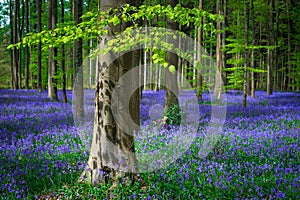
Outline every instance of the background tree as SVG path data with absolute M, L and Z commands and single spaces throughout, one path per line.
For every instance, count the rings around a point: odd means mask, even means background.
M 197 54 L 197 60 L 200 64 L 201 66 L 202 62 L 202 31 L 203 21 L 203 17 L 201 16 L 199 20 L 200 20 L 200 26 L 198 27 L 198 31 Z M 201 69 L 198 69 L 197 72 L 197 96 L 199 101 L 202 101 L 202 82 L 203 82 L 202 78 L 202 74 Z M 203 0 L 199 0 L 199 9 L 202 10 L 203 8 Z
M 48 94 L 49 98 L 53 101 L 58 101 L 57 88 L 57 57 L 57 47 L 50 47 L 49 50 L 49 56 L 48 75 Z M 57 22 L 57 0 L 48 0 L 48 29 L 50 30 L 54 30 Z
M 167 52 L 167 63 L 172 66 L 176 69 L 172 72 L 171 72 L 168 67 L 165 71 L 165 82 L 166 98 L 166 102 L 165 109 L 167 113 L 179 112 L 178 107 L 179 109 L 178 102 L 178 83 L 177 83 L 178 55 L 175 54 L 171 52 Z M 178 30 L 180 25 L 169 18 L 167 18 L 167 29 Z M 178 0 L 168 0 L 168 6 L 169 4 L 173 8 L 178 4 Z M 174 48 L 179 48 L 175 46 Z
M 273 52 L 272 48 L 274 39 L 273 36 L 273 15 L 273 0 L 269 0 L 268 2 L 269 6 L 269 24 L 268 31 L 269 29 L 268 39 L 268 43 L 270 47 L 267 52 L 267 94 L 270 95 L 272 94 L 273 90 Z
M 39 41 L 38 46 L 37 66 L 38 70 L 37 68 L 37 87 L 39 92 L 42 92 L 42 45 L 41 41 Z M 38 0 L 36 0 L 37 10 L 37 19 L 38 17 L 37 27 L 39 34 L 42 30 L 42 1 Z
M 246 0 L 244 1 L 245 17 L 245 33 L 244 44 L 245 50 L 244 64 L 244 74 L 243 91 L 243 107 L 246 107 L 247 103 L 247 96 L 248 92 L 247 90 L 249 82 L 248 81 L 249 77 L 248 76 L 248 70 L 249 58 L 248 47 L 249 23 L 249 5 L 248 0 Z
M 30 59 L 29 48 L 27 45 L 25 48 L 25 89 L 28 90 L 29 88 L 29 67 Z M 25 0 L 25 9 L 26 25 L 26 33 L 29 33 L 29 14 L 30 16 L 29 9 L 29 0 Z
M 62 80 L 63 84 L 62 82 L 63 98 L 65 103 L 67 103 L 66 84 L 67 86 L 66 80 L 67 82 L 66 77 L 66 73 L 65 56 L 65 46 L 63 43 L 61 51 L 62 57 L 61 61 L 62 75 Z M 65 7 L 64 0 L 61 0 L 61 23 L 63 24 L 65 19 L 64 15 L 65 11 Z
M 19 58 L 18 49 L 16 48 L 14 48 L 12 52 L 13 71 L 12 74 L 13 74 L 12 81 L 13 89 L 19 89 L 19 78 L 18 74 L 19 74 L 19 62 L 18 56 Z M 19 6 L 19 1 L 15 1 L 14 5 L 11 0 L 11 6 L 14 6 L 13 25 L 13 41 L 12 39 L 13 44 L 19 43 L 18 42 L 18 38 L 19 31 L 18 33 L 19 28 L 18 23 L 19 25 L 19 10 L 20 4 Z
M 75 114 L 78 119 L 83 118 L 84 116 L 83 97 L 84 93 L 83 88 L 83 74 L 81 66 L 82 62 L 82 40 L 80 37 L 75 43 L 75 49 L 74 53 L 75 57 L 73 58 L 74 60 L 74 64 L 75 72 L 77 75 L 76 79 L 78 79 L 77 83 L 78 83 L 73 89 L 76 98 L 75 99 Z M 82 22 L 81 18 L 83 10 L 83 4 L 82 0 L 74 0 L 74 14 L 75 24 L 77 25 Z

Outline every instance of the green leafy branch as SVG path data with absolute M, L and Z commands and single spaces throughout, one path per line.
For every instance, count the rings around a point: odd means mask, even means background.
M 31 46 L 36 45 L 41 42 L 44 48 L 54 47 L 69 43 L 73 43 L 79 39 L 89 39 L 87 38 L 102 36 L 108 33 L 107 26 L 111 24 L 115 26 L 123 22 L 132 22 L 136 25 L 138 20 L 143 19 L 152 20 L 155 16 L 164 17 L 168 17 L 178 23 L 189 26 L 190 24 L 194 24 L 196 26 L 203 26 L 199 20 L 201 16 L 205 16 L 208 20 L 208 24 L 213 25 L 209 20 L 213 21 L 217 19 L 218 16 L 196 8 L 191 8 L 193 9 L 183 7 L 179 4 L 175 7 L 158 5 L 150 6 L 143 5 L 139 7 L 132 6 L 128 4 L 126 4 L 120 8 L 110 9 L 104 12 L 88 12 L 82 16 L 82 22 L 77 25 L 71 24 L 59 25 L 55 30 L 47 30 L 37 33 L 29 33 L 18 43 L 9 45 L 7 49 L 16 48 L 20 48 L 26 46 Z

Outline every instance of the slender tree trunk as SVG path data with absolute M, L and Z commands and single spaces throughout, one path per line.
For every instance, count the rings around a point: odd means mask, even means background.
M 227 20 L 226 22 L 227 18 L 227 0 L 223 0 L 223 16 L 224 18 L 222 22 L 222 40 L 221 38 L 222 42 L 222 47 L 225 47 L 226 45 L 226 26 Z M 225 70 L 226 66 L 226 51 L 221 51 L 222 55 L 222 66 Z M 222 79 L 224 83 L 225 87 L 227 84 L 227 75 L 226 71 L 222 71 L 221 74 L 222 72 Z
M 287 82 L 286 89 L 290 90 L 291 88 L 291 77 L 290 79 L 291 73 L 291 31 L 290 8 L 290 0 L 287 0 L 286 3 L 286 7 L 288 27 L 287 39 L 288 41 L 287 48 L 287 72 L 286 76 Z
M 259 53 L 259 68 L 262 70 L 264 70 L 265 66 L 264 68 L 264 57 L 262 53 L 262 50 L 260 50 Z M 259 80 L 257 82 L 257 88 L 260 89 L 262 88 L 263 80 L 263 75 L 264 74 L 260 73 L 257 75 L 259 76 Z M 262 22 L 260 22 L 259 25 L 259 38 L 260 44 L 261 46 L 262 36 Z
M 63 99 L 64 103 L 67 103 L 66 85 L 67 84 L 66 81 L 66 74 L 65 57 L 65 47 L 66 46 L 62 45 L 62 51 L 61 49 L 62 57 L 61 64 L 62 69 L 62 73 L 63 95 Z M 65 11 L 64 0 L 61 0 L 61 22 L 64 23 L 64 13 Z
M 58 83 L 57 74 L 58 70 L 58 66 L 57 59 L 58 51 L 57 47 L 54 47 L 53 50 L 53 58 L 52 69 L 52 73 L 53 73 L 51 78 L 52 78 L 53 95 L 51 99 L 55 101 L 58 101 L 57 87 Z M 58 12 L 57 13 L 58 5 L 58 0 L 51 0 L 53 1 L 52 10 L 52 30 L 54 30 L 56 28 Z
M 15 68 L 15 63 L 14 65 L 15 56 L 14 49 L 11 49 L 10 51 L 10 55 L 11 63 L 10 61 L 11 69 L 11 89 L 15 89 L 15 78 L 14 74 Z M 10 23 L 10 30 L 12 34 L 12 36 L 10 38 L 10 43 L 13 44 L 14 44 L 14 33 L 13 16 L 13 5 L 12 0 L 10 0 L 9 3 L 9 7 Z
M 268 61 L 267 66 L 267 94 L 270 95 L 272 94 L 273 90 L 273 50 L 269 48 L 268 51 L 267 57 Z M 270 47 L 271 46 L 273 45 L 273 0 L 269 0 L 269 21 L 269 37 L 268 41 Z
M 195 31 L 199 28 L 198 27 L 194 27 L 196 28 L 192 28 L 195 30 L 194 35 L 194 48 L 193 46 L 194 56 L 192 66 L 192 87 L 197 87 L 197 85 L 198 79 L 197 81 L 198 73 L 196 68 L 196 64 L 198 60 L 197 59 L 198 54 L 197 49 L 198 44 L 197 43 L 197 38 L 198 30 L 197 32 Z
M 55 48 L 51 47 L 50 49 L 49 47 L 48 74 L 48 97 L 49 97 L 51 101 L 58 101 L 56 77 L 55 77 L 57 69 L 57 63 L 56 59 L 57 53 L 57 48 Z M 57 0 L 49 0 L 48 3 L 48 29 L 50 30 L 54 30 L 55 28 L 57 17 Z
M 147 84 L 146 86 L 147 80 L 147 54 L 146 49 L 147 47 L 145 43 L 144 52 L 144 68 L 143 73 L 144 71 L 143 76 L 144 83 L 143 85 L 143 89 L 146 90 L 147 88 Z M 147 25 L 145 25 L 145 29 L 147 32 Z
M 30 58 L 29 52 L 29 48 L 27 45 L 25 48 L 25 90 L 28 90 L 29 88 L 29 65 L 30 61 L 29 56 Z M 28 0 L 25 0 L 25 8 L 26 24 L 26 33 L 29 33 L 29 17 L 30 13 L 29 12 L 29 4 Z
M 247 103 L 247 94 L 248 76 L 248 72 L 247 74 L 249 61 L 248 46 L 248 38 L 249 32 L 248 34 L 249 20 L 249 9 L 248 0 L 244 0 L 245 12 L 245 33 L 244 42 L 245 50 L 244 67 L 244 76 L 243 93 L 243 107 L 246 107 Z
M 93 83 L 93 60 L 91 59 L 89 59 L 89 89 L 92 89 Z M 90 53 L 92 53 L 93 41 L 92 37 L 91 39 L 90 37 L 89 43 Z
M 179 89 L 182 89 L 181 78 L 183 77 L 181 71 L 182 73 L 183 67 L 183 59 L 180 57 L 178 57 L 178 71 L 179 73 L 177 75 L 177 80 L 179 84 Z M 179 49 L 183 48 L 182 47 L 182 39 L 180 35 L 178 41 Z M 182 29 L 180 23 L 179 26 L 179 30 L 181 33 Z
M 279 22 L 279 18 L 280 12 L 279 14 L 280 6 L 280 1 L 278 0 L 276 0 L 276 20 L 275 25 L 276 23 L 275 40 L 276 49 L 275 52 L 275 65 L 276 69 L 275 74 L 275 80 L 274 78 L 275 84 L 275 89 L 278 90 L 279 90 L 279 83 L 280 85 L 279 78 L 279 59 L 280 55 L 279 52 L 279 48 L 277 48 L 278 44 L 279 35 L 280 31 L 279 28 L 280 24 Z
M 74 71 L 76 71 L 75 66 L 75 58 L 76 60 L 75 53 L 75 45 L 72 45 L 73 48 L 71 50 L 71 63 L 70 68 L 72 69 L 72 73 L 70 74 L 70 78 L 71 86 L 70 84 L 72 91 L 74 88 Z M 72 19 L 74 19 L 75 14 L 75 10 L 74 3 L 75 5 L 74 1 L 76 0 L 70 0 L 70 8 Z
M 19 89 L 19 81 L 18 77 L 19 63 L 18 65 L 19 58 L 18 49 L 14 48 L 13 51 L 13 68 L 14 68 L 13 72 L 14 76 L 13 81 L 14 79 L 14 84 L 13 89 Z M 19 1 L 15 1 L 14 8 L 14 21 L 13 38 L 13 42 L 14 44 L 18 43 L 18 31 L 19 27 L 18 24 L 19 20 L 18 19 L 19 5 Z
M 155 65 L 155 84 L 154 91 L 159 91 L 160 89 L 159 81 L 161 77 L 160 76 L 160 70 L 159 66 Z
M 149 80 L 150 84 L 149 86 L 150 88 L 148 89 L 153 90 L 153 85 L 154 87 L 153 81 L 154 83 L 153 76 L 153 68 L 152 53 L 152 49 L 150 49 L 149 52 L 149 59 L 150 57 L 149 62 Z
M 24 6 L 24 1 L 22 0 L 21 2 L 22 4 L 20 5 L 19 3 L 20 8 L 17 9 L 19 9 L 18 14 L 18 22 L 19 26 L 18 29 L 19 33 L 18 34 L 18 41 L 21 41 L 22 39 L 23 32 L 24 26 L 25 17 Z M 18 51 L 18 82 L 18 86 L 21 90 L 22 86 L 22 48 L 19 48 Z M 22 18 L 21 15 L 20 10 L 22 7 Z
M 254 18 L 254 14 L 255 10 L 254 7 L 254 3 L 253 1 L 255 0 L 251 0 L 252 20 L 251 18 L 252 22 L 252 28 L 251 26 L 252 32 L 252 42 L 251 59 L 251 70 L 252 68 L 251 77 L 251 97 L 254 98 L 255 96 L 255 75 L 253 70 L 255 69 L 255 59 L 254 54 L 255 56 L 254 52 L 255 54 L 254 48 L 253 48 L 255 44 L 255 29 L 254 22 L 255 24 Z
M 76 97 L 75 102 L 75 114 L 77 119 L 80 119 L 84 117 L 84 108 L 83 106 L 84 102 L 83 98 L 84 94 L 83 81 L 83 72 L 81 67 L 82 63 L 82 39 L 77 39 L 79 40 L 75 42 L 75 58 L 74 62 L 75 62 L 74 68 L 75 66 L 76 81 L 76 85 L 73 85 L 73 90 L 75 94 Z M 78 24 L 82 21 L 80 17 L 82 16 L 83 2 L 82 0 L 74 0 L 74 13 L 75 23 Z
M 53 59 L 53 48 L 49 48 L 48 63 L 48 97 L 51 99 L 53 91 L 52 90 L 52 81 L 51 77 L 52 71 L 52 63 L 54 62 Z M 48 0 L 48 30 L 52 30 L 52 8 L 53 4 L 52 6 L 53 1 L 52 0 Z
M 139 90 L 139 94 L 141 99 L 142 97 L 142 92 L 144 87 L 143 86 L 144 82 L 142 81 L 144 81 L 143 72 L 143 65 L 142 67 L 143 60 L 142 56 L 140 56 L 139 59 L 139 78 L 140 86 L 141 86 Z M 139 55 L 143 55 L 143 51 L 141 48 L 139 52 L 141 54 Z
M 177 79 L 178 59 L 178 55 L 175 54 L 170 52 L 167 52 L 167 61 L 169 65 L 174 65 L 176 70 L 177 71 L 173 74 L 167 69 L 166 68 L 165 73 L 166 99 L 166 103 L 165 107 L 166 111 L 167 111 L 175 106 L 178 106 L 178 88 Z M 167 21 L 167 27 L 168 29 L 177 30 L 179 29 L 179 25 L 175 22 L 168 18 Z M 173 0 L 168 0 L 168 5 L 170 5 L 174 8 L 178 3 L 178 0 L 172 1 Z M 177 48 L 179 47 L 175 47 L 173 48 Z
M 38 76 L 37 84 L 38 92 L 42 93 L 42 51 L 41 40 L 38 45 L 38 56 L 37 60 L 38 70 L 37 76 Z M 42 28 L 42 2 L 40 0 L 36 0 L 37 8 L 38 22 L 37 26 L 38 28 L 38 32 L 41 32 Z
M 221 76 L 223 66 L 222 65 L 222 60 L 221 43 L 221 21 L 219 17 L 217 20 L 217 31 L 216 35 L 217 39 L 216 50 L 216 62 L 217 70 L 215 71 L 220 71 L 215 74 L 216 77 L 216 80 L 221 80 L 222 78 L 222 74 Z M 214 94 L 217 99 L 220 99 L 221 97 L 221 89 L 219 83 L 218 85 L 218 81 L 216 81 L 215 89 Z M 219 16 L 221 16 L 221 4 L 220 0 L 217 0 L 216 3 L 216 11 Z
M 198 28 L 198 39 L 197 46 L 198 44 L 197 50 L 198 48 L 197 55 L 197 59 L 199 63 L 200 66 L 198 67 L 202 67 L 203 66 L 202 59 L 202 31 L 203 21 L 203 17 L 200 17 L 200 26 Z M 202 82 L 203 82 L 202 78 L 202 74 L 201 69 L 198 69 L 197 72 L 197 97 L 199 101 L 201 101 L 203 100 L 202 95 Z M 199 9 L 202 10 L 203 8 L 203 1 L 201 0 L 199 0 Z

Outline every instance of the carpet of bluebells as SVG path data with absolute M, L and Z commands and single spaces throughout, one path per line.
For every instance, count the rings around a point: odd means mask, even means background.
M 258 91 L 255 98 L 248 98 L 248 108 L 241 108 L 242 94 L 237 91 L 228 91 L 227 96 L 227 113 L 222 135 L 212 151 L 204 158 L 198 158 L 198 154 L 201 142 L 205 136 L 198 127 L 187 132 L 196 132 L 198 137 L 188 150 L 174 162 L 166 167 L 157 171 L 141 174 L 143 181 L 135 182 L 130 185 L 121 182 L 112 192 L 109 191 L 110 185 L 103 184 L 95 186 L 77 183 L 78 178 L 83 170 L 89 154 L 88 149 L 78 135 L 81 130 L 75 128 L 72 111 L 72 103 L 50 102 L 46 91 L 40 94 L 35 91 L 26 91 L 0 90 L 0 199 L 99 199 L 300 199 L 300 93 L 276 92 L 268 97 L 264 91 Z M 164 105 L 165 95 L 164 91 L 155 92 L 151 91 L 144 91 L 141 103 L 141 124 L 145 125 L 149 124 L 149 112 L 151 105 L 158 104 Z M 163 140 L 163 134 L 157 133 L 160 139 L 142 140 L 136 139 L 136 149 L 151 148 L 168 143 L 168 136 Z M 208 94 L 204 94 L 204 102 L 198 103 L 201 111 L 200 124 L 208 123 L 211 105 Z M 69 90 L 68 94 L 69 100 L 72 95 Z M 62 93 L 58 94 L 62 100 Z

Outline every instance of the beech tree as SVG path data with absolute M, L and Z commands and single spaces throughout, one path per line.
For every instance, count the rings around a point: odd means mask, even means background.
M 174 69 L 175 72 L 173 73 L 168 69 L 165 70 L 165 81 L 166 99 L 166 103 L 165 108 L 167 113 L 172 111 L 170 110 L 174 109 L 178 111 L 177 109 L 178 105 L 178 90 L 177 75 L 178 55 L 175 54 L 171 52 L 167 52 L 167 63 L 170 65 L 174 66 L 175 70 Z M 178 30 L 179 26 L 179 24 L 169 18 L 167 18 L 167 28 L 170 29 L 174 30 Z M 178 0 L 168 0 L 168 6 L 169 4 L 173 8 L 178 4 Z M 175 46 L 174 48 L 179 48 Z
M 29 48 L 27 45 L 25 48 L 25 89 L 28 90 L 29 88 L 29 65 L 30 61 L 29 56 L 30 58 L 29 52 Z M 29 0 L 25 0 L 25 9 L 26 25 L 26 33 L 29 33 L 29 14 L 30 16 L 29 11 Z
M 79 83 L 73 87 L 73 90 L 76 98 L 75 99 L 75 112 L 76 117 L 80 119 L 84 117 L 83 97 L 84 93 L 83 86 L 83 75 L 81 66 L 82 62 L 82 38 L 79 38 L 75 43 L 75 48 L 73 52 L 74 56 L 74 66 L 78 81 L 75 82 Z M 82 0 L 74 0 L 74 12 L 75 24 L 77 25 L 81 23 L 82 22 L 81 18 L 83 10 L 83 4 Z
M 118 81 L 118 79 L 133 67 L 133 64 L 136 60 L 133 53 L 127 53 L 111 63 L 110 65 L 101 55 L 98 59 L 98 68 L 100 69 L 96 87 L 95 110 L 94 132 L 90 154 L 88 162 L 88 168 L 83 173 L 80 181 L 89 182 L 94 184 L 108 181 L 110 178 L 116 184 L 119 178 L 124 175 L 124 169 L 135 171 L 134 166 L 135 168 L 134 140 L 132 126 L 127 126 L 128 129 L 124 130 L 124 125 L 128 124 L 122 116 L 117 124 L 113 115 L 112 96 L 113 90 L 118 82 L 118 91 L 119 97 L 116 99 L 118 107 L 113 111 L 116 113 L 120 113 L 125 109 L 129 111 L 130 115 L 135 123 L 139 125 L 139 93 L 137 89 L 131 97 L 130 105 L 124 105 L 122 99 L 127 95 L 125 88 L 129 85 L 133 85 L 137 83 L 133 79 L 131 84 Z M 120 1 L 108 0 L 98 0 L 99 11 L 105 11 L 111 8 L 120 7 L 126 3 L 133 5 L 137 2 L 133 0 Z M 115 26 L 112 24 L 105 28 L 108 30 L 108 34 L 102 37 L 101 41 L 104 46 L 108 37 L 125 30 L 128 24 L 124 22 Z M 109 61 L 114 58 L 108 58 Z M 131 172 L 126 174 L 130 176 Z M 139 77 L 137 73 L 135 77 Z
M 249 26 L 249 4 L 248 0 L 245 0 L 244 3 L 245 21 L 245 28 L 244 45 L 245 49 L 244 56 L 244 73 L 243 90 L 243 101 L 242 106 L 245 107 L 246 107 L 247 103 L 247 97 L 248 79 L 249 79 L 248 74 L 249 53 L 248 48 L 248 44 Z
M 201 16 L 199 20 L 200 20 L 200 26 L 198 28 L 198 34 L 197 51 L 197 60 L 199 63 L 200 65 L 202 62 L 202 34 L 203 28 L 202 30 L 203 21 L 203 17 Z M 202 101 L 202 83 L 203 85 L 202 74 L 201 69 L 198 69 L 197 72 L 197 96 L 199 101 Z M 203 8 L 203 0 L 199 0 L 199 9 L 202 10 Z
M 37 66 L 38 67 L 37 74 L 37 88 L 39 92 L 42 92 L 42 44 L 40 40 L 39 39 L 38 48 Z M 37 10 L 37 19 L 38 17 L 37 27 L 39 34 L 42 30 L 42 2 L 40 0 L 36 0 Z
M 57 53 L 57 47 L 50 47 L 49 50 L 49 54 L 48 77 L 48 97 L 53 101 L 58 101 L 57 88 L 57 76 L 56 78 L 57 72 L 57 59 L 56 61 Z M 57 22 L 57 0 L 48 0 L 48 29 L 50 30 L 54 30 Z
M 272 94 L 273 90 L 273 50 L 272 48 L 268 48 L 267 55 L 267 94 L 270 95 Z M 269 16 L 268 23 L 269 21 L 268 28 L 269 28 L 268 41 L 269 46 L 272 46 L 274 38 L 273 37 L 273 16 L 273 0 L 268 0 L 269 8 Z

